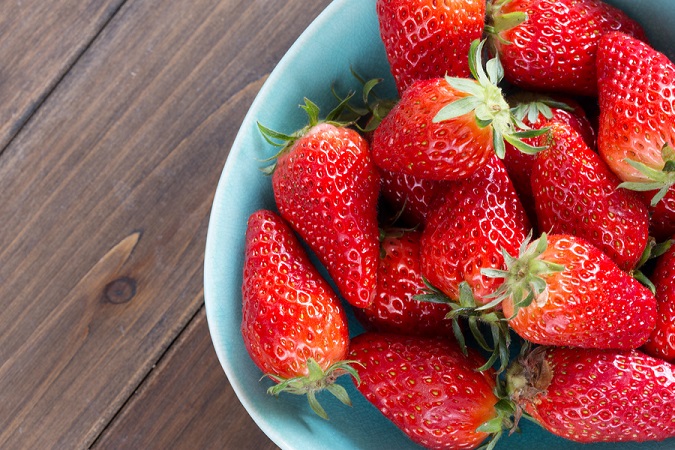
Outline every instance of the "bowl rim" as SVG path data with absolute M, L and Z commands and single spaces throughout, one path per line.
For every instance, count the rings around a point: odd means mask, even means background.
M 241 142 L 246 138 L 241 130 L 250 128 L 255 125 L 255 119 L 259 114 L 263 100 L 271 89 L 279 80 L 299 54 L 310 42 L 311 36 L 330 22 L 331 18 L 337 11 L 348 7 L 349 0 L 335 0 L 326 6 L 299 36 L 273 69 L 257 94 L 242 122 L 238 132 L 231 146 L 216 189 L 209 219 L 206 240 L 204 262 L 204 294 L 207 323 L 215 351 L 218 359 L 236 396 L 249 415 L 263 432 L 280 448 L 287 449 L 292 448 L 282 434 L 277 431 L 273 426 L 263 419 L 258 407 L 249 397 L 241 382 L 234 374 L 236 370 L 225 355 L 225 337 L 217 331 L 213 312 L 217 306 L 212 301 L 217 287 L 212 275 L 217 258 L 214 232 L 215 224 L 219 219 L 221 212 L 220 205 L 224 205 L 225 189 L 222 181 L 230 177 L 235 165 L 236 156 L 244 151 Z

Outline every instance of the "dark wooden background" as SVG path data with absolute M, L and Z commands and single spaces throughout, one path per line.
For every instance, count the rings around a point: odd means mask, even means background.
M 1 2 L 0 40 L 0 449 L 88 448 L 179 449 L 276 449 L 255 425 L 236 399 L 216 358 L 207 329 L 203 303 L 203 253 L 212 198 L 230 146 L 248 108 L 271 70 L 307 25 L 329 4 L 328 0 L 25 0 Z

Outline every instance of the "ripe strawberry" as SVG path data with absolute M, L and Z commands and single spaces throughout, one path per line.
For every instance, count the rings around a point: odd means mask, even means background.
M 486 29 L 492 33 L 492 43 L 504 66 L 505 78 L 514 85 L 531 90 L 554 91 L 577 95 L 595 95 L 597 91 L 596 80 L 596 56 L 599 38 L 603 35 L 618 30 L 631 34 L 645 40 L 644 32 L 640 26 L 618 9 L 598 0 L 491 0 L 487 8 L 488 25 Z
M 556 234 L 569 234 L 583 238 L 609 256 L 622 270 L 629 271 L 636 267 L 647 245 L 649 237 L 649 217 L 647 209 L 642 200 L 635 192 L 617 188 L 621 182 L 611 171 L 600 157 L 588 147 L 581 135 L 568 125 L 552 124 L 550 134 L 542 138 L 547 149 L 536 155 L 531 180 L 539 229 Z
M 481 58 L 483 42 L 474 41 L 470 50 L 469 65 L 475 80 L 449 77 L 417 81 L 404 92 L 400 100 L 382 121 L 373 134 L 372 151 L 374 162 L 382 169 L 432 180 L 457 180 L 470 176 L 483 166 L 494 153 L 503 158 L 505 140 L 523 151 L 533 152 L 537 150 L 523 143 L 522 138 L 542 134 L 541 131 L 516 132 L 516 122 L 498 86 L 502 73 L 498 60 L 492 59 L 486 65 L 487 71 L 482 67 Z
M 508 99 L 509 104 L 513 106 L 514 116 L 526 126 L 535 129 L 542 129 L 554 123 L 563 123 L 569 125 L 581 134 L 589 147 L 595 148 L 595 131 L 587 118 L 584 109 L 575 101 L 568 98 L 553 98 L 541 95 L 536 95 L 525 93 L 520 93 Z M 523 153 L 507 142 L 503 162 L 532 224 L 536 224 L 536 214 L 534 210 L 534 198 L 532 192 L 531 181 L 532 167 L 536 158 L 535 154 Z M 536 145 L 536 138 L 523 140 L 530 145 Z
M 459 284 L 466 280 L 473 291 L 476 303 L 482 304 L 487 302 L 486 296 L 495 291 L 502 281 L 482 275 L 481 270 L 485 268 L 500 269 L 504 267 L 503 248 L 514 254 L 530 231 L 529 221 L 503 165 L 494 154 L 488 164 L 470 178 L 448 184 L 444 192 L 440 194 L 432 204 L 421 242 L 421 261 L 422 273 L 429 283 L 456 301 L 459 297 Z
M 437 192 L 444 190 L 446 182 L 429 180 L 423 179 L 412 175 L 382 170 L 380 170 L 381 185 L 380 186 L 380 194 L 396 212 L 400 212 L 400 218 L 405 222 L 413 226 L 424 225 L 431 203 Z
M 379 191 L 379 175 L 372 161 L 368 144 L 355 130 L 335 125 L 330 119 L 322 123 L 318 122 L 318 107 L 307 100 L 305 107 L 311 123 L 303 130 L 291 136 L 284 136 L 262 127 L 263 134 L 287 142 L 277 159 L 272 178 L 272 185 L 277 206 L 281 215 L 298 233 L 316 254 L 338 287 L 339 291 L 350 304 L 360 307 L 369 306 L 375 295 L 379 247 L 379 233 L 377 221 L 377 202 Z
M 473 370 L 484 362 L 478 354 L 471 352 L 466 357 L 452 341 L 438 338 L 425 338 L 376 333 L 364 333 L 352 339 L 349 356 L 363 365 L 359 370 L 361 381 L 357 389 L 390 420 L 410 437 L 413 441 L 430 449 L 474 449 L 492 433 L 499 435 L 503 423 L 507 423 L 504 413 L 495 407 L 498 401 L 493 392 L 495 385 L 492 371 L 480 372 Z
M 675 367 L 667 362 L 645 355 L 635 350 L 582 350 L 570 348 L 539 347 L 522 360 L 510 367 L 507 378 L 512 397 L 529 414 L 546 429 L 554 434 L 573 441 L 586 443 L 661 440 L 675 436 L 675 388 Z
M 658 357 L 671 362 L 675 362 L 675 246 L 671 246 L 669 250 L 658 259 L 651 280 L 656 287 L 657 311 L 656 328 L 645 345 L 643 350 L 651 355 Z
M 598 138 L 598 151 L 614 172 L 625 182 L 623 187 L 643 191 L 657 191 L 651 202 L 653 207 L 666 195 L 675 196 L 675 100 L 673 96 L 675 89 L 675 66 L 667 57 L 640 41 L 622 33 L 611 33 L 601 38 L 598 49 L 598 79 L 600 112 Z
M 349 337 L 345 313 L 338 298 L 314 267 L 292 231 L 280 217 L 271 211 L 259 210 L 250 216 L 245 238 L 245 257 L 243 270 L 241 331 L 245 346 L 254 363 L 278 384 L 272 387 L 269 392 L 276 395 L 283 391 L 299 394 L 307 394 L 311 407 L 322 417 L 327 416 L 316 400 L 315 392 L 324 388 L 337 393 L 337 398 L 343 398 L 340 386 L 332 386 L 335 377 L 346 371 L 352 374 L 352 370 L 344 360 L 348 349 Z
M 358 319 L 369 329 L 384 332 L 390 332 L 402 334 L 435 336 L 448 335 L 452 330 L 452 322 L 444 317 L 450 310 L 449 305 L 418 301 L 413 297 L 424 292 L 426 287 L 420 271 L 420 242 L 421 232 L 412 230 L 389 229 L 384 231 L 381 244 L 381 254 L 377 277 L 377 294 L 372 305 L 364 309 L 353 309 Z
M 452 76 L 469 77 L 469 71 L 467 55 L 472 41 L 481 37 L 483 32 L 485 16 L 485 0 L 448 0 L 441 2 L 429 0 L 378 0 L 376 6 L 381 36 L 399 93 L 403 93 L 415 80 L 442 77 L 447 74 Z
M 671 188 L 659 202 L 653 206 L 650 205 L 650 235 L 656 238 L 657 241 L 663 241 L 675 235 L 675 189 Z M 648 204 L 651 203 L 651 199 L 657 194 L 653 190 L 642 193 L 645 194 L 644 198 Z
M 509 318 L 509 324 L 514 331 L 526 340 L 539 344 L 591 348 L 604 348 L 627 349 L 636 348 L 645 343 L 655 325 L 656 300 L 652 292 L 620 268 L 600 250 L 581 238 L 565 235 L 544 235 L 531 243 L 524 242 L 518 257 L 509 256 L 506 260 L 507 270 L 483 270 L 485 275 L 501 278 L 505 280 L 496 293 L 494 303 L 501 303 L 505 317 Z

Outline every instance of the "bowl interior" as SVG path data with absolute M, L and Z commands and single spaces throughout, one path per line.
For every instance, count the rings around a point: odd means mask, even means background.
M 241 275 L 246 222 L 249 215 L 260 208 L 275 209 L 270 180 L 258 169 L 264 164 L 259 161 L 274 155 L 275 149 L 264 141 L 257 130 L 256 121 L 281 132 L 292 132 L 305 124 L 304 112 L 298 107 L 305 96 L 318 104 L 326 114 L 336 102 L 330 91 L 332 84 L 340 94 L 359 89 L 359 83 L 350 75 L 350 67 L 365 78 L 383 77 L 385 82 L 376 91 L 383 96 L 394 96 L 395 90 L 379 35 L 374 0 L 335 0 L 310 26 L 287 53 L 265 83 L 245 119 L 231 150 L 217 188 L 209 224 L 205 258 L 205 302 L 209 328 L 217 355 L 238 398 L 262 430 L 282 449 L 419 449 L 360 395 L 345 376 L 341 382 L 347 389 L 354 404 L 352 408 L 345 407 L 328 394 L 319 396 L 331 419 L 327 422 L 312 413 L 304 398 L 283 394 L 278 398 L 267 395 L 266 390 L 271 384 L 248 358 L 239 330 L 241 315 Z M 654 46 L 674 59 L 675 27 L 675 4 L 670 0 L 606 0 L 625 10 L 645 27 Z M 502 440 L 497 449 L 526 449 L 534 444 L 562 450 L 589 448 L 560 439 L 524 420 L 523 432 Z M 590 448 L 620 450 L 675 447 L 675 439 L 664 443 L 628 444 L 594 444 Z M 351 315 L 350 328 L 353 336 L 362 330 Z

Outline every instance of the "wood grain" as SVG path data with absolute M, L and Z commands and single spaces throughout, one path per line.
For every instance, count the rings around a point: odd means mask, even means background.
M 110 427 L 95 444 L 92 448 L 102 450 L 123 448 L 146 449 L 212 449 L 273 450 L 278 448 L 260 431 L 239 402 L 222 371 L 209 336 L 203 307 L 188 328 L 167 354 Z
M 0 152 L 39 107 L 63 76 L 120 7 L 124 0 L 20 0 L 22 1 L 2 1 L 0 19 L 0 91 Z
M 231 142 L 252 98 L 271 69 L 303 29 L 329 2 L 212 0 L 142 1 L 125 2 L 0 155 L 0 216 L 4 222 L 0 230 L 0 448 L 83 448 L 92 444 L 123 407 L 157 411 L 162 405 L 126 401 L 202 306 L 202 264 L 207 222 L 214 191 Z M 176 357 L 164 366 L 167 371 L 193 370 L 186 361 Z M 221 386 L 223 374 L 206 376 L 206 382 Z M 174 395 L 186 386 L 168 385 L 163 395 Z

